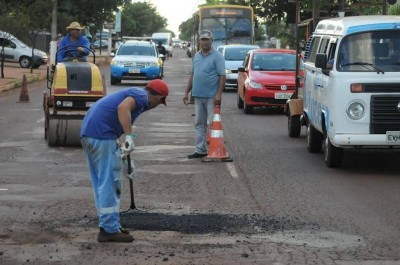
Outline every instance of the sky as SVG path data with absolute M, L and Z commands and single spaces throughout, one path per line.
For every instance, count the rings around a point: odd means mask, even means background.
M 190 18 L 196 12 L 198 4 L 203 4 L 206 0 L 134 0 L 134 2 L 142 2 L 146 1 L 154 5 L 158 13 L 163 17 L 167 19 L 167 29 L 172 30 L 175 34 L 177 38 L 179 35 L 179 25 L 183 22 Z

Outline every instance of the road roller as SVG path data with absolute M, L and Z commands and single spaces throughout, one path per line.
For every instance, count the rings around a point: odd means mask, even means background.
M 95 64 L 95 55 L 93 51 L 83 46 L 66 46 L 58 50 L 56 56 L 60 52 L 64 52 L 65 58 L 63 61 L 50 66 L 47 70 L 47 85 L 48 91 L 45 91 L 43 97 L 43 106 L 45 117 L 44 133 L 48 146 L 80 146 L 80 129 L 82 121 L 88 110 L 94 103 L 105 95 L 106 91 L 105 86 L 100 70 Z M 93 63 L 87 62 L 85 57 L 80 57 L 76 55 L 76 47 L 81 47 L 93 54 Z

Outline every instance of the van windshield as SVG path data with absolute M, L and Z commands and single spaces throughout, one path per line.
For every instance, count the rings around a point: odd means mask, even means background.
M 157 44 L 160 42 L 162 42 L 163 45 L 167 45 L 166 44 L 168 45 L 167 40 L 169 39 L 161 39 L 153 38 L 153 42 Z
M 336 65 L 338 71 L 347 72 L 400 72 L 400 30 L 396 29 L 397 30 L 387 30 L 366 32 L 350 35 L 346 37 L 341 41 L 337 57 L 338 61 Z

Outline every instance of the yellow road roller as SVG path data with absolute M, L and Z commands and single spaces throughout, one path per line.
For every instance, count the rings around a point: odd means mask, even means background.
M 44 93 L 43 98 L 43 104 L 45 119 L 44 133 L 48 146 L 80 146 L 80 129 L 82 121 L 87 111 L 94 103 L 105 95 L 106 91 L 103 79 L 100 70 L 95 64 L 95 55 L 93 51 L 83 46 L 77 46 L 88 50 L 94 57 L 93 63 L 90 63 L 80 57 L 76 57 L 72 51 L 76 51 L 76 47 L 70 47 L 66 46 L 58 50 L 57 53 L 64 52 L 67 57 L 63 62 L 57 63 L 48 68 L 47 73 L 47 87 L 49 91 Z

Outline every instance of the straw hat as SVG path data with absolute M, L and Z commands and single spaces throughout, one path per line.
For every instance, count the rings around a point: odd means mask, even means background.
M 83 26 L 82 28 L 78 22 L 73 22 L 68 26 L 67 25 L 66 30 L 75 29 L 81 30 L 85 28 Z

